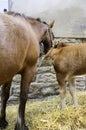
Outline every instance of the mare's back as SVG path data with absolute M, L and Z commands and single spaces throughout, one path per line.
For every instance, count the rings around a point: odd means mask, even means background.
M 32 36 L 33 30 L 32 32 L 31 27 L 24 18 L 19 17 L 15 17 L 5 14 L 0 14 L 0 84 L 4 83 L 6 81 L 4 80 L 9 80 L 14 75 L 20 71 L 23 67 L 25 63 L 25 59 L 27 55 L 28 49 L 30 45 L 30 40 Z
M 7 39 L 3 39 L 5 40 L 12 39 L 10 41 L 15 39 L 12 38 L 18 37 L 22 35 L 23 36 L 24 35 L 25 37 L 25 34 L 27 38 L 27 31 L 29 34 L 28 27 L 31 29 L 29 24 L 28 22 L 28 26 L 26 20 L 24 18 L 20 17 L 15 17 L 10 15 L 4 14 L 0 14 L 0 40 L 3 42 L 5 42 L 1 40 L 3 40 L 2 36 L 5 38 L 7 37 Z

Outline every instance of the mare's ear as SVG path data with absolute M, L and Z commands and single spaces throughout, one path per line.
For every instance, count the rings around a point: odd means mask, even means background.
M 54 21 L 55 23 L 54 19 L 50 24 L 51 25 L 49 25 L 51 29 L 54 25 Z

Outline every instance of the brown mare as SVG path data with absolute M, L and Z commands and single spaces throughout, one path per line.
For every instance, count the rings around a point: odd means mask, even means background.
M 6 104 L 9 97 L 10 88 L 13 76 L 16 74 L 20 74 L 21 76 L 21 83 L 20 90 L 21 88 L 20 95 L 20 101 L 19 105 L 18 116 L 17 121 L 15 126 L 15 130 L 28 130 L 28 128 L 25 124 L 25 107 L 29 90 L 29 86 L 35 73 L 37 64 L 37 60 L 39 56 L 40 52 L 40 45 L 42 41 L 44 45 L 44 51 L 45 53 L 49 50 L 52 45 L 53 35 L 51 28 L 53 27 L 53 23 L 52 22 L 49 26 L 47 23 L 40 21 L 42 20 L 31 18 L 25 17 L 19 14 L 14 13 L 8 14 L 0 14 L 0 85 L 4 84 L 3 85 L 2 88 L 1 101 L 1 105 L 0 124 L 0 128 L 2 129 L 7 127 L 8 123 L 6 120 Z

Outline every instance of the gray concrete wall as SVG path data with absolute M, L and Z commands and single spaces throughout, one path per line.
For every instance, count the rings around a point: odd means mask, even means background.
M 60 37 L 86 37 L 86 0 L 11 0 L 13 3 L 11 7 L 11 10 L 21 12 L 26 14 L 27 15 L 36 17 L 40 17 L 48 22 L 49 22 L 54 19 L 55 20 L 55 24 L 54 29 L 55 36 Z

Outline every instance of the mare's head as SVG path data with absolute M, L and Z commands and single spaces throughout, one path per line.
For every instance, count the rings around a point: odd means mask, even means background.
M 15 17 L 16 16 L 22 17 L 26 19 L 31 25 L 38 38 L 40 44 L 43 43 L 44 47 L 44 53 L 46 54 L 48 51 L 52 46 L 52 42 L 54 38 L 54 35 L 52 31 L 52 28 L 54 24 L 54 21 L 53 21 L 49 24 L 48 24 L 45 22 L 40 20 L 39 18 L 37 19 L 30 17 L 28 17 L 23 14 L 17 13 L 10 11 L 5 13 L 9 14 L 7 15 L 11 15 Z
M 52 42 L 54 39 L 54 35 L 52 31 L 52 28 L 54 24 L 54 21 L 52 22 L 49 24 L 48 24 L 45 22 L 43 22 L 44 26 L 45 26 L 45 30 L 43 35 L 41 39 L 42 44 L 43 42 L 44 48 L 44 53 L 46 54 L 52 46 Z
M 42 45 L 44 45 L 43 49 L 44 47 L 44 51 L 45 55 L 52 46 L 52 42 L 54 38 L 54 34 L 53 34 L 52 30 L 54 23 L 54 21 L 53 21 L 49 24 L 45 23 L 47 22 L 41 21 L 41 19 L 39 18 L 35 19 L 35 18 L 28 17 L 28 20 L 32 27 L 34 31 L 35 31 L 38 38 L 40 44 L 43 43 Z

